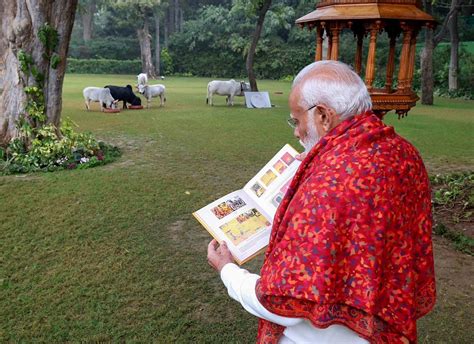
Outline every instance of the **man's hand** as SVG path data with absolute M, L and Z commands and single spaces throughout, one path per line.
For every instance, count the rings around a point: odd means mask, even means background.
M 296 160 L 303 161 L 307 155 L 307 154 L 306 150 L 305 152 L 299 154 L 295 156 Z
M 215 239 L 209 243 L 208 248 L 208 254 L 207 256 L 208 262 L 216 271 L 220 272 L 224 266 L 229 263 L 235 263 L 231 253 L 226 244 L 224 240 L 220 246 Z

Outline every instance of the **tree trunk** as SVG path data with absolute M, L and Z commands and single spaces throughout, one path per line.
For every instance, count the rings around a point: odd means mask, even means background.
M 137 36 L 139 41 L 141 54 L 142 66 L 142 72 L 147 74 L 151 78 L 156 78 L 155 69 L 152 61 L 151 40 L 151 36 L 149 32 L 148 21 L 146 17 L 144 17 L 144 23 L 143 28 L 137 30 Z
M 168 31 L 169 35 L 172 35 L 174 32 L 175 25 L 174 21 L 175 17 L 174 14 L 175 4 L 173 1 L 170 6 L 168 8 Z
M 175 0 L 174 3 L 174 32 L 179 32 L 179 25 L 180 19 L 179 15 L 180 13 L 179 0 Z
M 436 47 L 444 37 L 446 33 L 448 25 L 454 13 L 457 9 L 462 0 L 452 0 L 450 9 L 439 29 L 438 33 L 434 37 L 431 29 L 426 29 L 425 44 L 420 57 L 421 71 L 421 85 L 422 91 L 421 100 L 423 105 L 433 105 L 434 95 L 433 97 L 434 87 L 433 68 L 432 66 L 433 52 Z M 432 13 L 431 0 L 424 0 L 425 11 L 430 14 Z
M 21 72 L 18 54 L 20 50 L 32 55 L 36 68 L 45 75 L 44 88 L 45 110 L 47 118 L 46 122 L 59 126 L 62 104 L 62 89 L 67 60 L 66 59 L 78 0 L 49 1 L 39 0 L 11 0 L 3 2 L 3 7 L 1 11 L 2 25 L 0 29 L 0 41 L 8 42 L 7 49 L 0 51 L 0 61 L 4 61 L 5 65 L 4 78 L 9 82 L 4 84 L 3 94 L 0 100 L 0 144 L 5 145 L 18 134 L 16 123 L 24 111 L 26 104 L 26 95 L 24 91 L 24 86 L 33 84 L 33 78 Z M 60 62 L 55 70 L 50 66 L 49 59 L 44 56 L 44 48 L 38 37 L 38 31 L 46 22 L 58 32 L 59 40 L 55 51 L 60 56 Z
M 83 33 L 83 38 L 84 42 L 87 42 L 91 40 L 93 35 L 93 18 L 96 11 L 96 1 L 94 0 L 89 0 L 89 1 L 86 5 L 86 7 L 84 13 L 82 13 Z
M 421 72 L 421 103 L 425 105 L 433 105 L 434 98 L 433 95 L 434 82 L 433 73 L 433 59 L 432 57 L 434 48 L 433 39 L 433 30 L 428 28 L 425 32 L 425 43 L 420 56 Z
M 160 14 L 158 10 L 155 10 L 154 16 L 155 22 L 155 58 L 156 66 L 155 64 L 156 70 L 156 75 L 160 77 L 160 70 L 161 62 L 160 57 L 161 53 L 160 40 Z
M 167 48 L 168 48 L 169 36 L 169 29 L 168 24 L 169 26 L 168 14 L 168 10 L 166 10 L 164 16 L 164 23 L 163 27 L 164 31 L 164 47 Z
M 263 26 L 264 20 L 267 12 L 271 4 L 272 0 L 265 0 L 258 9 L 257 12 L 258 17 L 256 27 L 252 39 L 247 57 L 246 64 L 247 71 L 248 73 L 251 90 L 258 93 L 258 89 L 255 74 L 253 68 L 254 64 L 254 60 L 256 48 L 260 37 Z
M 8 44 L 7 38 L 3 34 L 2 28 L 0 23 L 0 100 L 1 98 L 4 86 L 5 63 L 3 56 L 2 57 L 3 53 L 7 50 Z M 4 11 L 6 7 L 1 5 L 0 10 L 0 18 L 4 18 Z
M 450 41 L 451 44 L 450 51 L 449 80 L 449 90 L 453 91 L 458 89 L 458 77 L 459 63 L 458 59 L 459 45 L 458 20 L 458 11 L 456 10 L 453 14 L 451 19 L 449 23 Z

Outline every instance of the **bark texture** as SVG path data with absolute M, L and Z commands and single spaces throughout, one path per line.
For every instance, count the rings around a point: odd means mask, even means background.
M 161 62 L 160 57 L 161 53 L 160 40 L 160 13 L 157 9 L 154 14 L 155 26 L 155 60 L 156 66 L 155 64 L 156 70 L 156 75 L 160 77 L 160 70 Z
M 174 32 L 179 32 L 180 22 L 180 14 L 179 16 L 180 11 L 179 0 L 175 0 L 174 3 Z
M 47 122 L 59 126 L 62 104 L 62 89 L 67 60 L 66 59 L 78 0 L 63 0 L 59 1 L 37 0 L 3 0 L 1 17 L 0 40 L 6 49 L 0 51 L 0 65 L 2 61 L 5 65 L 4 76 L 4 87 L 2 97 L 0 101 L 0 144 L 5 144 L 17 135 L 16 123 L 25 108 L 26 96 L 23 89 L 27 84 L 31 84 L 32 77 L 23 74 L 20 69 L 20 65 L 17 56 L 20 50 L 32 55 L 36 67 L 45 75 L 44 92 Z M 49 61 L 43 56 L 44 48 L 38 37 L 38 31 L 46 22 L 58 31 L 59 39 L 56 51 L 61 60 L 56 69 L 51 68 Z
M 5 62 L 2 55 L 6 50 L 8 45 L 7 44 L 7 40 L 5 36 L 1 34 L 0 30 L 0 98 L 1 96 L 3 91 L 4 85 Z M 0 18 L 3 18 L 4 14 L 5 6 L 0 6 Z M 1 31 L 3 24 L 3 20 L 1 24 L 0 22 L 0 29 Z
M 137 36 L 139 41 L 141 53 L 142 67 L 142 72 L 147 74 L 151 78 L 156 78 L 155 70 L 152 59 L 151 38 L 149 31 L 148 21 L 145 16 L 144 20 L 144 24 L 142 28 L 137 29 Z
M 432 57 L 434 48 L 433 37 L 433 29 L 427 29 L 425 33 L 425 43 L 420 56 L 421 78 L 421 103 L 425 105 L 433 105 L 434 98 L 434 94 L 433 90 L 434 86 L 433 73 L 433 57 Z
M 270 7 L 272 0 L 264 0 L 257 10 L 257 15 L 258 17 L 256 27 L 252 38 L 247 57 L 246 64 L 247 71 L 248 73 L 250 86 L 252 91 L 257 92 L 258 90 L 255 73 L 253 68 L 254 64 L 254 59 L 257 45 L 260 38 L 261 33 L 263 26 L 264 21 L 266 14 Z
M 83 38 L 84 42 L 87 42 L 91 40 L 93 36 L 93 18 L 97 8 L 96 6 L 96 2 L 95 0 L 91 0 L 86 4 L 84 13 L 82 13 L 81 18 L 82 16 L 83 32 Z
M 164 40 L 164 47 L 167 48 L 168 48 L 169 36 L 169 27 L 168 29 L 169 24 L 168 15 L 168 11 L 166 11 L 163 19 L 164 23 L 163 22 Z
M 433 51 L 446 35 L 448 26 L 451 20 L 453 15 L 458 9 L 463 0 L 452 0 L 449 11 L 439 29 L 438 33 L 434 36 L 431 29 L 428 28 L 425 37 L 425 45 L 420 55 L 421 77 L 421 88 L 422 92 L 421 99 L 422 104 L 427 105 L 433 105 L 434 98 L 433 93 L 434 89 L 433 66 L 432 68 Z M 432 13 L 432 8 L 431 1 L 428 0 L 424 0 L 425 11 L 430 14 Z
M 458 21 L 458 9 L 453 14 L 451 19 L 449 23 L 450 43 L 451 43 L 450 50 L 449 80 L 449 90 L 453 91 L 458 89 L 458 83 L 459 61 L 459 44 Z

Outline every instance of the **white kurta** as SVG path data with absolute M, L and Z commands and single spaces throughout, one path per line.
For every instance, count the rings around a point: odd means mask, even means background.
M 270 312 L 259 302 L 255 292 L 256 283 L 260 276 L 249 272 L 240 268 L 236 265 L 231 263 L 225 265 L 221 271 L 220 275 L 223 282 L 227 289 L 230 296 L 237 301 L 250 313 L 258 317 L 286 327 L 282 337 L 279 342 L 281 344 L 306 343 L 329 344 L 368 344 L 368 341 L 358 336 L 358 334 L 345 326 L 336 324 L 323 329 L 315 328 L 309 321 L 302 318 L 292 318 L 280 316 Z

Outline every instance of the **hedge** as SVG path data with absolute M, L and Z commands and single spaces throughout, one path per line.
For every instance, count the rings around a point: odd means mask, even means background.
M 107 37 L 94 38 L 86 43 L 82 39 L 72 38 L 69 47 L 69 57 L 79 59 L 114 59 L 121 60 L 140 59 L 140 48 L 138 40 L 136 38 L 116 37 L 117 36 Z
M 141 60 L 123 60 L 101 59 L 82 59 L 68 58 L 67 68 L 67 72 L 71 73 L 86 74 L 139 74 L 142 69 Z

